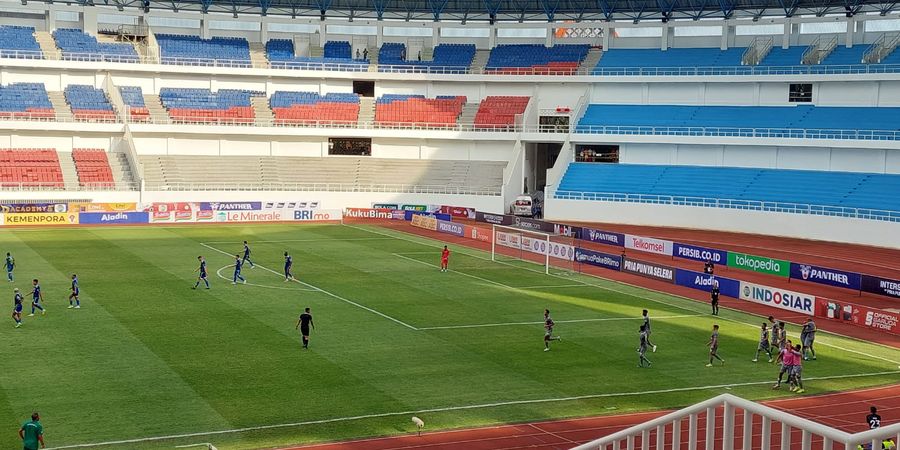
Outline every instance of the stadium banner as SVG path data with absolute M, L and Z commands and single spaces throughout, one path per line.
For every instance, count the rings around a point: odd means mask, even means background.
M 246 210 L 242 211 L 220 210 L 216 211 L 202 210 L 196 211 L 195 221 L 201 221 L 208 220 L 206 215 L 212 215 L 215 222 L 271 222 L 294 221 L 337 221 L 341 219 L 343 211 L 337 210 L 313 209 L 294 210 L 282 209 L 274 209 L 272 210 Z
M 879 295 L 900 298 L 900 280 L 895 280 L 867 275 L 861 275 L 861 290 L 865 292 L 872 293 Z
M 441 206 L 435 205 L 411 204 L 398 204 L 394 203 L 390 204 L 384 203 L 373 203 L 372 209 L 388 209 L 406 211 L 431 212 L 436 212 L 440 211 Z
M 464 225 L 464 229 L 465 237 L 468 237 L 470 239 L 479 241 L 487 243 L 491 243 L 493 240 L 493 235 L 492 230 L 478 227 L 474 226 Z
M 411 221 L 411 225 L 417 227 L 430 230 L 435 231 L 437 230 L 437 226 L 438 221 L 433 217 L 426 215 L 414 215 Z
M 653 263 L 627 258 L 623 258 L 622 262 L 621 271 L 630 273 L 674 284 L 675 272 L 674 268 Z
M 768 306 L 796 312 L 812 316 L 815 315 L 815 296 L 788 290 L 741 281 L 739 299 Z
M 266 210 L 280 210 L 284 209 L 291 210 L 297 210 L 318 209 L 320 206 L 320 202 L 316 201 L 290 201 L 286 202 L 282 201 L 283 202 L 264 202 L 261 209 Z M 256 202 L 249 202 L 255 205 Z M 231 203 L 229 204 L 233 205 L 236 203 Z M 221 205 L 226 203 L 220 203 Z
M 33 213 L 64 213 L 68 211 L 68 203 L 2 203 L 0 206 L 0 211 L 6 214 Z
M 673 248 L 673 256 L 684 259 L 704 262 L 708 260 L 716 264 L 726 264 L 728 252 L 726 251 L 703 247 L 679 243 L 675 242 Z
M 804 264 L 790 263 L 790 278 L 805 281 L 850 289 L 857 291 L 861 289 L 861 280 L 862 276 L 860 274 L 834 269 Z
M 734 252 L 729 252 L 727 256 L 727 266 L 755 272 L 779 276 L 787 278 L 790 274 L 790 264 L 788 261 Z
M 4 226 L 36 226 L 59 225 L 75 225 L 79 224 L 79 213 L 17 213 L 15 214 L 5 214 Z
M 380 220 L 389 220 L 393 219 L 393 210 L 389 209 L 361 208 L 347 208 L 343 211 L 346 218 L 357 219 Z
M 560 259 L 568 261 L 574 261 L 575 255 L 575 247 L 571 245 L 550 241 L 546 245 L 548 255 L 552 258 Z M 547 241 L 541 240 L 542 243 Z
M 105 212 L 109 213 L 122 212 L 134 212 L 139 210 L 137 203 L 132 202 L 110 203 L 73 202 L 68 203 L 68 210 L 75 212 Z
M 739 298 L 740 292 L 740 281 L 734 279 L 726 278 L 688 270 L 675 268 L 675 284 L 681 286 L 699 290 L 707 292 L 711 291 L 714 279 L 718 282 L 720 294 L 730 297 Z
M 513 226 L 524 229 L 529 230 L 545 232 L 553 232 L 553 223 L 545 222 L 540 220 L 527 218 L 525 217 L 513 216 Z
M 625 235 L 621 233 L 609 232 L 585 227 L 581 229 L 579 239 L 619 247 L 624 247 L 625 243 Z
M 575 261 L 581 263 L 617 271 L 621 270 L 621 256 L 609 254 L 581 248 L 575 248 Z
M 437 230 L 438 232 L 450 234 L 461 237 L 465 236 L 464 228 L 463 225 L 447 221 L 434 219 L 437 224 Z M 421 216 L 417 216 L 412 219 L 416 220 L 414 219 Z
M 149 221 L 149 213 L 133 211 L 131 212 L 83 212 L 79 213 L 79 224 L 147 224 Z
M 816 317 L 823 317 L 827 319 L 849 323 L 860 327 L 871 328 L 881 331 L 893 334 L 900 334 L 900 313 L 872 308 L 860 305 L 852 304 L 841 304 L 836 301 L 824 298 L 816 297 Z
M 476 211 L 475 220 L 478 222 L 500 225 L 509 226 L 513 224 L 513 216 L 508 215 L 487 213 Z
M 671 241 L 625 234 L 624 236 L 625 248 L 632 249 L 644 252 L 658 254 L 668 256 L 672 256 L 673 252 L 673 242 Z
M 502 232 L 498 231 L 496 234 L 496 243 L 502 246 L 517 249 L 521 249 L 521 233 L 514 233 Z
M 372 209 L 378 209 L 399 210 L 401 205 L 397 204 L 377 203 L 376 203 L 372 203 Z
M 291 211 L 292 214 L 288 220 L 299 221 L 340 221 L 342 218 L 342 211 L 335 209 L 298 209 Z
M 476 219 L 476 212 L 474 208 L 460 207 L 442 205 L 438 211 L 443 214 L 447 214 L 455 218 L 468 219 Z
M 435 218 L 439 220 L 451 221 L 452 217 L 446 214 L 435 213 L 409 210 L 399 210 L 404 214 L 403 220 L 410 221 L 416 215 L 426 215 Z
M 198 205 L 200 210 L 220 211 L 257 211 L 262 209 L 262 202 L 202 202 Z M 266 209 L 275 209 L 273 206 Z M 273 202 L 268 205 L 275 205 Z

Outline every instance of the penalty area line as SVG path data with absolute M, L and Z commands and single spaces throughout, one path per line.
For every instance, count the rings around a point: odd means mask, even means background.
M 534 325 L 543 325 L 543 322 L 506 322 L 502 323 L 475 324 L 465 325 L 436 326 L 430 327 L 420 327 L 419 331 L 434 330 L 463 329 L 472 328 L 513 326 Z M 553 322 L 557 324 L 593 322 L 616 321 L 643 320 L 643 317 L 609 317 L 607 318 L 573 319 L 569 320 L 557 320 Z M 702 314 L 687 314 L 683 315 L 659 316 L 653 316 L 653 320 L 659 320 L 696 317 L 703 316 Z
M 323 294 L 369 312 L 387 319 L 414 331 L 418 331 L 418 328 L 381 312 L 343 297 L 311 284 L 295 279 L 293 281 Z M 230 253 L 219 249 L 205 243 L 201 243 L 199 244 L 213 251 L 226 255 L 230 257 Z M 255 264 L 255 266 L 280 276 L 283 276 L 283 274 L 259 264 Z
M 369 414 L 353 416 L 330 418 L 299 422 L 265 425 L 232 429 L 190 433 L 83 444 L 75 444 L 48 448 L 48 450 L 54 450 L 108 446 L 178 439 L 231 434 L 273 429 L 292 428 L 314 425 L 337 423 L 408 415 L 472 410 L 512 406 L 564 402 L 607 398 L 665 394 L 681 392 L 710 390 L 763 385 L 768 385 L 772 383 L 771 379 L 763 381 L 758 381 L 662 389 L 657 390 L 591 394 L 576 396 L 538 399 L 503 401 L 499 402 L 452 406 Z M 900 370 L 866 373 L 813 377 L 806 378 L 807 381 L 844 379 L 900 374 Z

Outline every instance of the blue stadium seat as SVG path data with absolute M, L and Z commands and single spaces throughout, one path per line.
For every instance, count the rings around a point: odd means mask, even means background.
M 900 211 L 900 175 L 864 173 L 722 167 L 675 166 L 588 163 L 571 163 L 557 189 L 557 197 L 565 197 L 567 192 L 584 192 L 608 194 L 641 194 L 655 196 L 676 196 L 800 204 Z
M 406 59 L 402 58 L 405 47 L 403 43 L 384 43 L 379 52 L 379 72 L 386 72 L 439 73 L 459 74 L 467 73 L 476 52 L 475 44 L 440 44 L 433 49 L 433 56 L 431 61 L 418 61 L 419 55 L 406 55 Z
M 63 60 L 96 61 L 119 62 L 137 63 L 140 59 L 133 45 L 128 43 L 99 43 L 95 37 L 76 29 L 56 29 L 53 34 L 57 47 L 61 49 Z
M 575 72 L 590 50 L 590 46 L 586 44 L 567 44 L 550 47 L 540 44 L 502 44 L 492 49 L 485 70 L 488 72 L 510 74 L 522 73 L 527 74 L 533 73 L 538 74 L 569 74 Z
M 604 52 L 593 73 L 597 75 L 639 75 L 647 73 L 647 68 L 661 68 L 650 73 L 666 75 L 676 75 L 682 73 L 712 74 L 724 72 L 721 68 L 728 67 L 731 72 L 741 73 L 750 71 L 750 67 L 742 67 L 742 58 L 745 48 L 731 48 L 723 51 L 718 48 L 671 48 L 665 51 L 658 49 L 611 49 Z
M 42 59 L 42 51 L 34 36 L 34 28 L 21 26 L 0 26 L 0 57 L 10 57 L 26 59 Z
M 249 44 L 246 39 L 233 37 L 214 37 L 210 39 L 202 39 L 198 36 L 159 34 L 156 38 L 160 48 L 161 63 L 166 64 L 176 64 L 210 66 L 225 65 L 231 67 L 251 67 Z
M 103 121 L 113 121 L 116 119 L 114 111 L 104 91 L 89 85 L 69 85 L 64 90 L 64 94 L 66 101 L 70 106 L 76 119 L 80 120 Z
M 0 117 L 18 117 L 51 118 L 55 117 L 54 111 L 45 87 L 43 83 L 13 83 L 7 86 L 0 86 Z
M 363 59 L 353 59 L 350 43 L 345 41 L 329 41 L 324 45 L 324 57 L 295 57 L 294 43 L 290 40 L 284 39 L 273 39 L 266 42 L 266 52 L 272 68 L 287 69 L 322 70 L 334 70 L 360 72 L 368 70 L 369 62 Z

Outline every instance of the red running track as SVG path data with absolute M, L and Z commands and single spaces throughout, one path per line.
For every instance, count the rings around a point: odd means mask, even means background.
M 394 450 L 417 449 L 440 450 L 462 449 L 485 450 L 512 450 L 516 449 L 555 450 L 566 449 L 647 421 L 665 414 L 671 411 L 654 412 L 550 421 L 438 432 L 370 439 L 296 447 L 288 450 Z M 870 405 L 878 407 L 884 426 L 900 422 L 900 385 L 764 402 L 768 406 L 852 433 L 866 430 L 864 419 Z M 780 424 L 773 426 L 772 448 L 779 448 L 780 436 Z M 701 415 L 698 422 L 700 442 L 699 448 L 704 448 L 702 442 L 705 435 L 705 418 Z M 735 437 L 742 436 L 742 417 L 739 412 L 736 418 Z M 792 434 L 793 447 L 799 448 L 799 432 Z M 753 448 L 758 448 L 760 436 L 755 433 Z M 717 442 L 721 442 L 722 430 L 718 427 L 716 434 Z M 813 440 L 813 448 L 821 448 L 819 442 Z M 651 442 L 650 449 L 655 449 L 655 442 Z M 686 434 L 686 424 L 681 427 Z

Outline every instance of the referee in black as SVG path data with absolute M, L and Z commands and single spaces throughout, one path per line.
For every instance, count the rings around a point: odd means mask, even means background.
M 302 336 L 303 345 L 303 349 L 308 349 L 309 342 L 310 328 L 315 329 L 313 318 L 310 312 L 310 308 L 308 306 L 301 315 L 300 315 L 295 329 L 299 328 Z
M 711 291 L 710 289 L 712 311 L 712 315 L 718 315 L 719 311 L 719 293 L 720 293 L 718 280 L 712 277 L 711 282 Z

